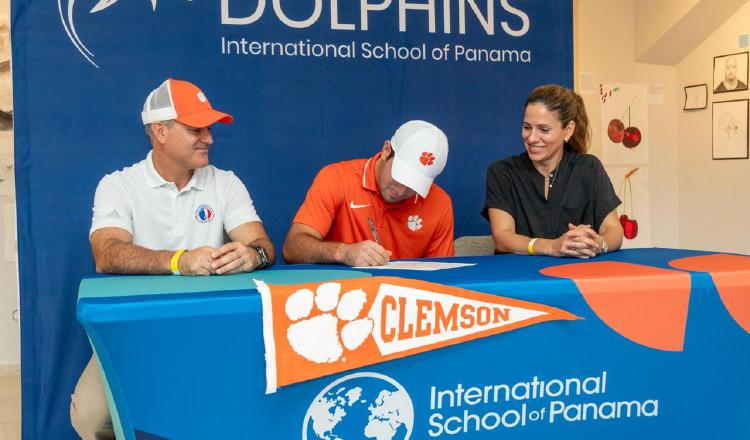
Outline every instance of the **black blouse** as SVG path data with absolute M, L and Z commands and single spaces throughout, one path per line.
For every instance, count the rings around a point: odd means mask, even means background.
M 506 212 L 514 218 L 517 234 L 533 237 L 556 239 L 568 230 L 568 222 L 575 225 L 588 224 L 597 232 L 606 216 L 621 203 L 602 164 L 594 155 L 580 154 L 566 148 L 553 180 L 553 184 L 548 193 L 548 200 L 544 196 L 545 179 L 534 167 L 526 152 L 506 159 L 493 162 L 487 171 L 486 197 L 482 215 L 489 220 L 488 209 L 495 208 Z

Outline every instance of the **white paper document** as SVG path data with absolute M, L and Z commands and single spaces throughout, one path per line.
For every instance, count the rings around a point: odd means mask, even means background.
M 442 262 L 420 261 L 392 261 L 382 266 L 366 266 L 354 267 L 355 269 L 380 270 L 405 270 L 428 271 L 432 271 L 456 268 L 475 265 L 477 263 L 454 263 Z

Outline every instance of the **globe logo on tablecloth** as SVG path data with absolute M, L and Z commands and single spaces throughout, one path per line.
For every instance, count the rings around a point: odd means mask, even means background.
M 368 372 L 361 372 L 344 376 L 336 380 L 323 389 L 311 403 L 305 416 L 302 433 L 303 440 L 332 440 L 355 439 L 397 440 L 409 440 L 413 428 L 414 410 L 411 399 L 404 387 L 390 377 L 378 373 Z

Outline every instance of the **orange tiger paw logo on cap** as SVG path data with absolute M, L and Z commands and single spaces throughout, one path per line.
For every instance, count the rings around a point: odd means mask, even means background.
M 425 166 L 429 166 L 433 164 L 435 160 L 435 156 L 432 153 L 428 152 L 423 152 L 420 158 L 420 162 Z

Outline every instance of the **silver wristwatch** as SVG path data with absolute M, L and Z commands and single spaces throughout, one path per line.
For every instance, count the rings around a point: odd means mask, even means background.
M 255 268 L 256 269 L 261 269 L 270 265 L 270 262 L 266 252 L 264 248 L 260 246 L 252 246 L 253 249 L 255 249 L 259 256 L 260 265 Z

